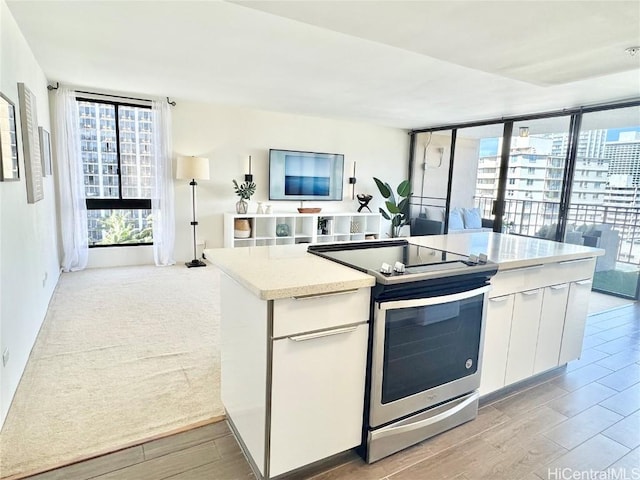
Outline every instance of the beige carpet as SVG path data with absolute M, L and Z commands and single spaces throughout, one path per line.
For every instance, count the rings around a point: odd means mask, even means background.
M 2 478 L 46 469 L 105 452 L 224 414 L 219 393 L 219 271 L 213 267 L 188 269 L 183 266 L 161 267 L 144 266 L 89 270 L 62 275 L 0 436 L 0 473 Z

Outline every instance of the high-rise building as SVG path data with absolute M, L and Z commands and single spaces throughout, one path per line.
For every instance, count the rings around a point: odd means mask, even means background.
M 152 192 L 152 150 L 151 109 L 132 106 L 90 101 L 78 101 L 81 151 L 83 164 L 85 193 L 86 199 L 150 199 Z M 118 229 L 124 232 L 141 232 L 149 227 L 149 210 L 119 209 L 117 210 L 88 210 L 89 244 L 105 243 L 105 237 L 110 229 Z M 124 242 L 133 241 L 124 235 Z

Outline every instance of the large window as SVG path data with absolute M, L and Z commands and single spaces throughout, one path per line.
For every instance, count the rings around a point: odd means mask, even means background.
M 152 243 L 151 195 L 153 175 L 152 168 L 152 136 L 151 108 L 112 102 L 78 99 L 85 192 L 88 217 L 89 246 L 148 244 Z

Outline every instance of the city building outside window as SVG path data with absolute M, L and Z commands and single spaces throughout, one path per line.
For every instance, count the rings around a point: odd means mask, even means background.
M 112 102 L 78 99 L 81 145 L 88 224 L 89 246 L 152 244 L 151 198 L 153 173 L 152 166 L 152 138 L 151 108 Z

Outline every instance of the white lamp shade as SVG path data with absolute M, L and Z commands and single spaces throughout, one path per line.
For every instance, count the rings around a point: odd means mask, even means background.
M 210 176 L 209 165 L 209 161 L 207 158 L 190 156 L 191 157 L 178 157 L 177 161 L 176 176 L 177 179 L 196 179 L 209 180 Z

